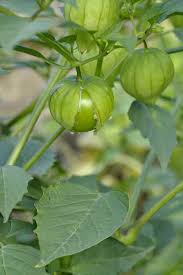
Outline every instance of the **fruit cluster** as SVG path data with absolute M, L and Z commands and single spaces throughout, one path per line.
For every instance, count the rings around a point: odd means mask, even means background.
M 160 49 L 154 48 L 135 49 L 132 53 L 128 54 L 126 49 L 119 47 L 115 47 L 111 52 L 109 49 L 103 57 L 100 75 L 100 77 L 96 76 L 96 69 L 98 64 L 97 60 L 92 60 L 92 58 L 100 54 L 100 49 L 96 43 L 90 50 L 81 53 L 78 48 L 74 52 L 75 57 L 82 61 L 91 59 L 91 61 L 79 67 L 83 78 L 69 78 L 60 83 L 58 83 L 50 97 L 49 103 L 50 111 L 54 119 L 66 129 L 77 132 L 85 132 L 100 128 L 111 115 L 114 103 L 113 93 L 111 88 L 117 75 L 120 74 L 121 84 L 126 92 L 138 100 L 148 104 L 153 104 L 173 79 L 174 73 L 174 66 L 168 54 Z M 82 30 L 86 30 L 92 33 L 95 40 L 101 42 L 104 33 L 111 29 L 114 25 L 118 23 L 119 17 L 119 0 L 97 0 L 93 1 L 87 0 L 77 0 L 75 5 L 68 2 L 65 5 L 65 17 L 67 21 L 72 22 L 71 26 L 76 24 Z M 76 31 L 74 27 L 70 27 L 72 33 Z

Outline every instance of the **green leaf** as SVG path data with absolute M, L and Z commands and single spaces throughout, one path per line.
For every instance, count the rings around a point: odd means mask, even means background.
M 158 21 L 158 19 L 161 15 L 163 12 L 164 11 L 160 8 L 162 8 L 162 4 L 155 4 L 153 5 L 145 11 L 145 12 L 142 17 L 141 19 L 140 17 L 140 25 L 144 24 L 143 23 L 148 21 L 153 23 Z
M 59 19 L 51 18 L 38 18 L 37 20 L 33 21 L 27 18 L 22 18 L 14 16 L 7 16 L 3 15 L 1 16 L 0 17 L 0 44 L 3 48 L 8 49 L 12 49 L 18 42 L 23 41 L 32 37 L 37 33 L 40 32 L 46 31 L 52 27 L 58 25 L 61 23 L 57 20 Z
M 27 191 L 28 182 L 32 179 L 29 174 L 28 174 L 21 168 L 13 166 L 5 166 L 0 168 L 0 211 L 2 214 L 4 218 L 4 222 L 8 222 L 7 221 L 12 210 L 15 206 L 22 198 L 23 196 Z
M 121 32 L 114 32 L 110 33 L 110 34 L 106 36 L 106 40 L 107 39 L 111 41 L 115 41 L 118 42 L 121 46 L 129 50 L 130 52 L 133 51 L 136 46 L 137 42 L 137 37 L 133 35 L 122 35 Z
M 19 243 L 26 244 L 30 243 L 35 240 L 35 234 L 33 232 L 34 226 L 32 224 L 25 222 L 17 220 L 11 220 L 10 223 L 10 231 L 9 231 L 7 236 L 5 237 L 10 238 L 15 237 L 17 242 Z
M 20 52 L 28 54 L 33 56 L 44 60 L 45 61 L 47 61 L 47 59 L 38 51 L 31 48 L 21 46 L 17 45 L 16 47 L 15 45 L 15 50 Z
M 0 13 L 2 11 L 1 8 L 3 8 L 6 13 L 22 16 L 31 16 L 37 11 L 39 7 L 36 2 L 35 0 L 27 0 L 29 1 L 21 0 L 13 0 L 9 1 L 5 0 L 1 0 L 0 3 Z
M 0 215 L 0 243 L 7 244 L 14 243 L 29 244 L 35 241 L 36 236 L 35 235 L 33 231 L 35 226 L 27 222 L 25 222 L 18 220 L 10 220 L 6 223 L 3 223 L 3 219 Z
M 61 67 L 64 69 L 68 70 L 69 68 L 69 66 L 64 66 L 61 64 L 56 63 L 54 62 L 50 59 L 45 57 L 43 54 L 36 50 L 31 48 L 25 47 L 18 45 L 17 44 L 14 48 L 14 50 L 19 52 L 27 54 L 38 58 L 43 60 L 45 63 Z M 25 66 L 30 67 L 34 69 L 35 69 L 35 65 L 37 67 L 39 64 L 40 66 L 43 65 L 45 67 L 44 63 L 40 63 L 33 61 L 25 62 L 27 61 L 21 61 L 17 62 L 19 66 Z
M 183 28 L 175 28 L 173 31 L 177 37 L 181 40 L 182 43 L 183 41 Z
M 156 250 L 164 247 L 170 243 L 170 241 L 174 239 L 175 235 L 175 230 L 173 224 L 169 221 L 165 219 L 154 219 L 151 223 L 153 226 L 153 230 L 154 228 L 155 235 L 157 242 Z
M 23 274 L 32 275 L 45 275 L 47 274 L 44 268 L 38 269 L 35 268 L 35 266 L 39 257 L 39 251 L 31 247 L 15 244 L 7 244 L 9 245 L 1 246 L 0 251 L 0 274 L 3 275 L 21 275 L 19 274 L 25 275 Z
M 121 272 L 127 272 L 135 265 L 147 256 L 153 250 L 153 246 L 146 248 L 135 246 L 131 247 L 127 247 L 123 245 L 114 239 L 107 239 L 98 245 L 91 248 L 73 256 L 72 258 L 71 267 L 68 269 L 75 275 L 117 275 Z
M 133 102 L 129 111 L 129 117 L 132 122 L 136 128 L 140 130 L 143 136 L 148 139 L 151 145 L 158 157 L 163 168 L 166 168 L 173 150 L 176 145 L 176 130 L 174 118 L 166 111 L 157 106 L 150 105 L 146 105 L 142 103 L 136 101 Z
M 61 44 L 60 42 L 56 41 L 54 37 L 48 33 L 41 33 L 37 34 L 37 35 L 41 41 L 44 41 L 42 42 L 46 43 L 47 47 L 51 47 L 50 48 L 55 50 L 60 54 L 66 58 L 68 60 L 73 61 L 73 59 L 75 59 L 73 55 L 72 57 L 72 54 L 68 51 L 66 47 Z
M 48 169 L 52 166 L 55 160 L 55 157 L 53 152 L 49 149 L 48 149 L 29 171 L 31 174 L 39 176 L 45 174 Z M 18 166 L 23 166 L 27 161 L 31 159 L 34 154 L 38 151 L 43 144 L 43 143 L 37 140 L 36 140 L 31 139 L 26 145 L 20 156 L 20 157 L 17 162 Z M 0 153 L 1 151 L 0 158 L 0 166 L 4 166 L 7 161 L 11 153 L 17 142 L 17 139 L 13 138 L 10 138 L 0 141 Z
M 146 267 L 144 275 L 155 275 L 170 274 L 169 272 L 175 268 L 181 261 L 182 263 L 183 253 L 183 249 L 182 236 L 178 236 L 180 237 L 175 238 L 171 243 L 163 249 L 161 253 L 153 258 Z
M 168 0 L 161 4 L 155 4 L 153 5 L 148 9 L 146 11 L 143 15 L 140 21 L 143 22 L 147 20 L 148 21 L 159 22 L 159 23 L 163 21 L 167 18 L 173 14 L 178 13 L 183 13 L 183 2 L 179 0 Z
M 38 235 L 41 251 L 41 261 L 38 266 L 43 266 L 60 257 L 77 253 L 97 244 L 112 235 L 122 224 L 127 212 L 128 204 L 126 195 L 120 192 L 113 191 L 105 193 L 100 193 L 96 191 L 92 191 L 86 187 L 75 184 L 67 183 L 60 185 L 52 186 L 45 190 L 43 196 L 38 203 L 36 207 L 38 213 L 36 218 L 37 226 L 36 232 Z
M 91 190 L 96 192 L 100 190 L 99 187 L 100 189 L 100 183 L 97 179 L 96 176 L 92 175 L 88 176 L 74 176 L 71 178 L 69 180 L 70 183 L 82 185 L 85 187 L 86 187 Z
M 168 0 L 166 1 L 162 4 L 162 5 L 160 9 L 161 11 L 161 16 L 160 16 L 158 21 L 161 22 L 165 20 L 166 18 L 175 13 L 183 13 L 183 1 L 177 0 Z

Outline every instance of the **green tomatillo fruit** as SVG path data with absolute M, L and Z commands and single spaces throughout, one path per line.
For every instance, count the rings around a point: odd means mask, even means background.
M 156 48 L 145 48 L 136 50 L 125 59 L 122 65 L 121 74 L 121 82 L 124 89 L 127 93 L 136 98 L 136 99 L 145 103 L 154 103 L 156 100 L 162 93 L 172 80 L 174 75 L 174 66 L 171 59 L 168 54 L 161 50 Z
M 119 5 L 120 1 L 118 0 L 76 0 L 76 4 L 73 4 L 68 1 L 65 4 L 65 17 L 67 21 L 70 21 L 79 25 L 89 31 L 92 31 L 98 33 L 98 35 L 102 34 L 110 28 L 115 24 L 116 24 L 119 18 L 119 11 L 120 13 Z
M 104 123 L 111 115 L 113 109 L 114 99 L 112 90 L 108 86 L 104 80 L 97 77 L 89 77 L 82 80 L 78 80 L 69 78 L 59 84 L 54 88 L 53 92 L 50 97 L 49 104 L 50 111 L 54 119 L 65 128 L 74 132 L 86 132 L 97 129 L 101 128 Z
M 101 77 L 107 80 L 108 84 L 112 85 L 116 77 L 120 72 L 122 63 L 124 59 L 127 55 L 127 50 L 123 48 L 117 48 L 104 57 L 102 66 Z M 97 64 L 97 60 L 93 61 L 81 66 L 81 70 L 83 75 L 87 75 L 91 76 L 95 75 Z M 88 52 L 81 54 L 77 51 L 77 53 L 75 53 L 76 58 L 77 58 L 82 61 L 84 61 L 87 59 L 97 56 L 99 53 L 99 49 L 95 47 L 96 48 L 94 48 Z

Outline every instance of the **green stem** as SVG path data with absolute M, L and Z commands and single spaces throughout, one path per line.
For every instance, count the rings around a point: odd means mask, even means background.
M 99 57 L 97 61 L 97 65 L 95 75 L 99 77 L 101 76 L 102 68 L 103 61 L 103 57 Z
M 81 80 L 82 78 L 81 70 L 79 66 L 76 67 L 77 76 L 77 80 Z
M 183 52 L 183 46 L 179 46 L 181 47 L 171 48 L 166 50 L 167 53 L 170 54 L 178 53 Z
M 129 245 L 133 243 L 136 239 L 138 234 L 141 229 L 155 214 L 171 200 L 175 197 L 178 193 L 183 191 L 183 182 L 178 185 L 171 191 L 166 195 L 157 203 L 146 213 L 137 221 L 133 228 L 131 228 L 126 236 L 124 236 L 120 237 L 120 239 L 124 244 Z
M 35 107 L 37 100 L 37 98 L 31 102 L 30 105 L 27 106 L 15 116 L 4 125 L 9 128 L 13 126 L 18 122 L 24 118 L 33 111 L 34 107 Z
M 148 46 L 146 40 L 143 40 L 144 45 L 144 49 L 145 47 L 147 50 Z
M 98 58 L 97 63 L 95 74 L 95 76 L 96 76 L 100 77 L 102 72 L 102 68 L 104 57 L 103 52 L 104 54 L 106 50 L 107 52 L 107 47 L 105 50 L 105 44 L 101 45 L 99 45 L 99 55 L 102 55 Z
M 25 171 L 26 170 L 29 170 L 41 157 L 50 146 L 58 137 L 59 136 L 63 133 L 65 129 L 62 127 L 58 129 L 53 135 L 40 149 L 24 166 Z
M 34 20 L 38 17 L 39 17 L 39 16 L 42 11 L 42 9 L 38 9 L 32 16 L 31 19 Z
M 135 213 L 140 195 L 144 182 L 148 174 L 152 164 L 155 158 L 155 154 L 153 150 L 151 150 L 147 157 L 147 158 L 143 167 L 143 169 L 141 175 L 138 180 L 136 184 L 135 185 L 132 195 L 130 199 L 130 202 L 129 211 L 128 211 L 124 226 L 125 228 L 128 227 L 132 223 L 134 219 Z
M 16 162 L 20 154 L 29 138 L 36 123 L 40 115 L 46 104 L 49 97 L 50 92 L 58 80 L 64 77 L 67 73 L 66 71 L 61 70 L 60 69 L 52 79 L 48 85 L 47 89 L 42 93 L 37 102 L 31 116 L 30 121 L 28 121 L 28 123 L 27 127 L 20 140 L 13 151 L 7 163 L 9 165 L 14 165 Z

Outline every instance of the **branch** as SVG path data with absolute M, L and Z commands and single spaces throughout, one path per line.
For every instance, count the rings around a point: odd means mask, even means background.
M 26 170 L 29 170 L 41 157 L 46 151 L 50 146 L 58 137 L 59 136 L 63 133 L 65 129 L 62 127 L 58 129 L 53 135 L 40 149 L 24 166 L 25 171 Z
M 171 191 L 166 195 L 157 203 L 146 213 L 144 214 L 128 232 L 126 236 L 124 235 L 120 236 L 119 239 L 126 245 L 131 245 L 136 239 L 138 234 L 141 229 L 155 214 L 171 200 L 179 193 L 183 191 L 183 182 L 182 182 L 178 185 Z
M 181 47 L 171 48 L 170 48 L 165 51 L 169 54 L 173 54 L 183 52 L 183 46 L 179 46 Z
M 37 102 L 33 111 L 30 119 L 28 122 L 27 127 L 20 140 L 14 149 L 7 163 L 9 165 L 14 165 L 16 162 L 25 145 L 28 140 L 37 121 L 46 104 L 49 97 L 50 92 L 58 80 L 59 80 L 64 77 L 67 73 L 67 71 L 59 70 L 58 71 L 51 80 L 46 89 L 41 95 Z

